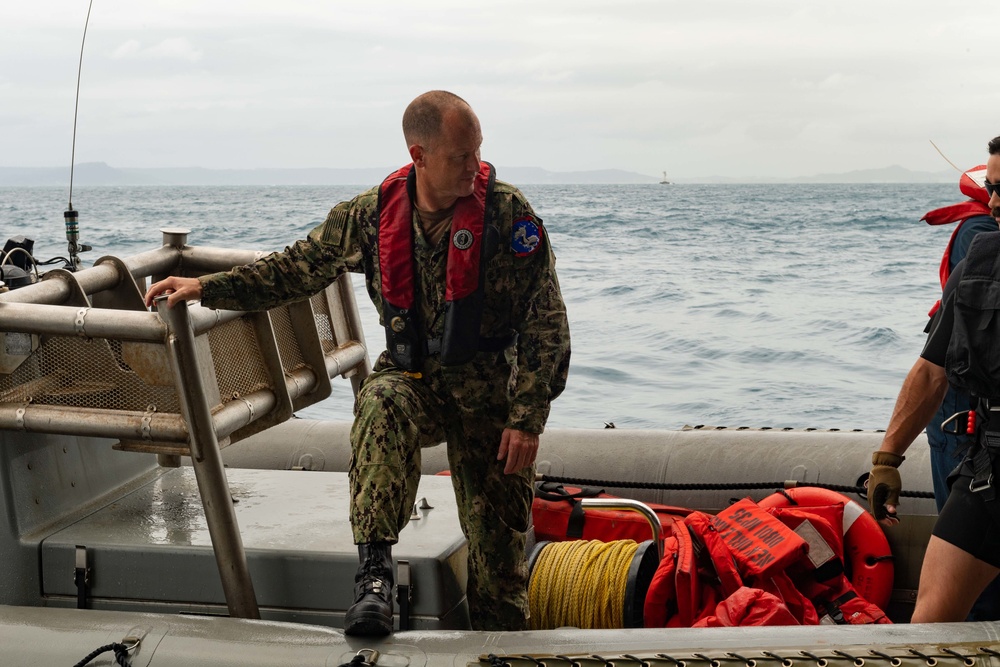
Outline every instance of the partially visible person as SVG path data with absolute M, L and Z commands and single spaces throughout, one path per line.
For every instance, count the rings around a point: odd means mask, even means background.
M 967 201 L 933 210 L 924 215 L 923 220 L 934 225 L 958 222 L 950 238 L 942 257 L 939 272 L 942 290 L 957 265 L 966 255 L 974 237 L 980 232 L 998 232 L 998 223 L 989 213 L 989 196 L 982 184 L 986 169 L 985 164 L 966 171 L 960 178 L 960 190 L 971 198 Z M 965 391 L 950 385 L 939 408 L 925 429 L 930 449 L 930 460 L 934 495 L 938 513 L 942 511 L 949 494 L 948 476 L 961 462 L 969 446 L 969 435 L 951 417 L 974 409 L 974 399 Z M 988 586 L 973 606 L 966 620 L 971 621 L 1000 620 L 1000 578 Z M 935 315 L 941 303 L 939 299 L 929 313 L 930 319 L 925 331 L 929 332 Z
M 960 191 L 969 197 L 967 201 L 935 209 L 925 214 L 922 219 L 932 225 L 957 223 L 943 254 L 939 269 L 939 277 L 942 289 L 957 265 L 966 255 L 973 238 L 981 232 L 998 231 L 997 221 L 990 215 L 989 196 L 982 184 L 986 169 L 986 165 L 980 165 L 963 173 L 959 181 Z M 953 422 L 942 428 L 955 414 L 966 412 L 972 407 L 970 395 L 950 385 L 948 391 L 940 407 L 928 425 L 926 431 L 931 450 L 931 466 L 934 496 L 939 513 L 943 507 L 949 492 L 947 477 L 961 461 L 968 444 L 966 432 L 956 432 Z M 929 332 L 933 318 L 941 304 L 939 299 L 929 311 L 930 320 L 924 332 Z
M 568 321 L 555 270 L 555 257 L 540 220 L 519 190 L 496 179 L 493 167 L 479 158 L 482 135 L 478 119 L 467 102 L 447 91 L 431 91 L 415 98 L 403 113 L 403 133 L 412 162 L 388 176 L 381 185 L 336 206 L 308 238 L 250 265 L 196 279 L 172 277 L 150 286 L 145 302 L 168 293 L 168 305 L 199 297 L 207 307 L 243 310 L 267 309 L 317 293 L 345 271 L 362 272 L 386 334 L 387 346 L 357 394 L 351 439 L 350 520 L 359 555 L 354 602 L 345 616 L 345 633 L 357 635 L 384 635 L 392 632 L 394 572 L 391 549 L 410 517 L 420 477 L 421 448 L 446 441 L 461 525 L 468 542 L 468 604 L 473 630 L 522 630 L 528 627 L 526 539 L 533 497 L 534 462 L 551 403 L 565 388 L 570 356 Z
M 971 449 L 954 474 L 950 493 L 936 523 L 924 557 L 912 623 L 964 621 L 978 597 L 1000 572 L 1000 502 L 996 497 L 995 469 L 1000 467 L 1000 414 L 990 419 L 989 403 L 1000 409 L 1000 371 L 1000 347 L 993 346 L 993 338 L 1000 335 L 1000 321 L 993 322 L 993 310 L 1000 306 L 1000 231 L 977 234 L 964 260 L 956 266 L 945 286 L 940 309 L 936 314 L 923 350 L 904 381 L 880 449 L 873 454 L 868 493 L 871 513 L 887 527 L 899 523 L 896 514 L 901 486 L 898 468 L 904 461 L 903 454 L 930 421 L 947 392 L 950 383 L 976 396 L 978 409 L 968 414 L 975 435 Z M 990 141 L 985 181 L 992 217 L 1000 222 L 1000 136 Z M 964 430 L 967 420 L 962 418 L 960 426 Z

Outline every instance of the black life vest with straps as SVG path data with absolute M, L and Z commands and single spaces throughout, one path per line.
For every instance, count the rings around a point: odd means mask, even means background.
M 995 405 L 1000 405 L 1000 232 L 982 232 L 975 237 L 966 256 L 962 277 L 957 286 L 954 301 L 954 321 L 945 364 L 948 380 L 954 386 Z
M 484 301 L 485 270 L 488 260 L 498 251 L 499 233 L 486 219 L 495 181 L 493 166 L 482 161 L 473 193 L 456 201 L 452 222 L 446 270 L 444 333 L 441 339 L 427 341 L 416 307 L 416 272 L 414 263 L 412 218 L 416 184 L 416 172 L 412 164 L 404 166 L 386 178 L 380 187 L 378 205 L 378 264 L 381 276 L 381 294 L 388 352 L 394 363 L 402 370 L 419 372 L 428 353 L 439 353 L 442 365 L 455 365 L 469 362 L 480 349 L 506 348 L 513 339 L 497 342 L 479 337 Z

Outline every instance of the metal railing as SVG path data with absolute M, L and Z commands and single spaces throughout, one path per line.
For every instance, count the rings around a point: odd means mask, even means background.
M 200 275 L 256 260 L 262 253 L 187 246 L 187 231 L 165 230 L 162 248 L 125 259 L 102 257 L 93 267 L 79 272 L 51 271 L 38 283 L 0 295 L 0 335 L 16 335 L 31 345 L 13 371 L 0 375 L 0 428 L 30 432 L 116 438 L 118 449 L 156 453 L 163 465 L 177 465 L 180 455 L 190 455 L 231 616 L 258 619 L 259 613 L 220 453 L 229 444 L 287 419 L 296 411 L 331 395 L 331 378 L 340 375 L 351 379 L 355 391 L 371 370 L 349 276 L 343 276 L 312 298 L 262 312 L 214 311 L 192 303 L 167 308 L 165 298 L 157 299 L 155 313 L 148 312 L 143 301 L 146 277 L 156 281 L 168 275 Z

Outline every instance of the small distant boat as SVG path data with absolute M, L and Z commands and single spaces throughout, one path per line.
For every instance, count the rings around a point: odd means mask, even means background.
M 671 183 L 667 178 L 666 172 L 664 170 L 662 181 L 661 179 L 660 184 L 671 184 Z

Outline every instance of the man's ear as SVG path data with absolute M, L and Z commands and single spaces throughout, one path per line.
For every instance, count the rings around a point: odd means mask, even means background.
M 424 148 L 418 144 L 413 144 L 408 148 L 412 163 L 413 162 L 415 166 L 424 167 L 423 163 L 425 152 Z

